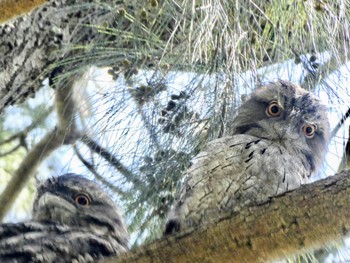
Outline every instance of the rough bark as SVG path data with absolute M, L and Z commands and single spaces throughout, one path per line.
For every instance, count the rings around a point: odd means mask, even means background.
M 26 97 L 31 96 L 41 87 L 43 79 L 51 76 L 51 72 L 65 59 L 63 73 L 81 70 L 90 65 L 110 66 L 125 58 L 132 58 L 131 64 L 135 66 L 143 61 L 147 64 L 159 65 L 160 58 L 165 61 L 164 66 L 177 70 L 218 71 L 225 69 L 230 74 L 259 67 L 294 57 L 296 53 L 304 54 L 314 50 L 320 52 L 333 48 L 339 64 L 345 59 L 343 42 L 347 41 L 347 24 L 341 22 L 345 13 L 337 11 L 340 7 L 330 1 L 317 8 L 311 3 L 280 6 L 268 1 L 241 2 L 235 1 L 216 1 L 209 5 L 195 6 L 189 1 L 147 1 L 147 5 L 141 1 L 118 1 L 50 0 L 27 16 L 20 17 L 0 27 L 0 80 L 0 114 L 6 106 L 23 101 Z M 308 26 L 315 27 L 315 32 L 326 32 L 311 38 Z M 295 16 L 287 14 L 300 14 L 300 22 L 294 24 Z M 337 28 L 336 32 L 323 30 L 323 23 L 329 28 Z M 281 20 L 273 14 L 282 12 L 285 20 Z M 222 12 L 214 13 L 224 7 L 226 13 L 221 17 Z M 209 7 L 213 7 L 213 13 L 206 13 Z M 290 46 L 299 47 L 293 53 Z M 212 19 L 217 20 L 214 24 L 208 24 Z M 318 48 L 313 45 L 320 42 Z M 308 16 L 311 11 L 314 16 Z
M 69 45 L 81 45 L 89 43 L 92 39 L 96 38 L 97 30 L 93 30 L 85 25 L 98 25 L 104 22 L 108 22 L 115 15 L 111 12 L 103 12 L 104 9 L 82 0 L 52 0 L 33 11 L 30 15 L 21 17 L 7 24 L 0 26 L 0 52 L 3 56 L 0 60 L 0 100 L 0 114 L 6 106 L 21 102 L 29 96 L 34 96 L 35 92 L 42 86 L 42 82 L 45 78 L 50 77 L 52 72 L 56 67 L 56 63 L 66 56 L 71 56 L 74 54 L 63 48 Z M 107 4 L 113 1 L 105 1 Z M 97 15 L 92 15 L 95 11 Z M 77 55 L 78 52 L 73 52 Z
M 349 208 L 350 184 L 350 171 L 345 171 L 333 176 L 301 187 L 295 190 L 273 198 L 267 202 L 258 206 L 244 209 L 240 214 L 234 215 L 230 218 L 224 219 L 215 225 L 205 227 L 186 233 L 160 240 L 133 250 L 121 257 L 108 259 L 104 263 L 113 262 L 205 262 L 265 262 L 284 258 L 299 253 L 322 247 L 347 235 L 350 228 L 350 212 Z

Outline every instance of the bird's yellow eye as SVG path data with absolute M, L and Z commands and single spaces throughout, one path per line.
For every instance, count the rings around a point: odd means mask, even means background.
M 302 130 L 304 134 L 307 138 L 312 138 L 314 135 L 317 129 L 317 126 L 315 125 L 309 124 L 307 124 L 303 126 Z
M 281 106 L 279 105 L 277 101 L 271 101 L 266 109 L 266 114 L 270 117 L 276 117 L 280 116 L 282 109 L 281 111 Z
M 83 193 L 79 193 L 75 195 L 74 199 L 75 203 L 81 206 L 89 206 L 91 202 L 91 200 L 89 196 L 87 194 Z

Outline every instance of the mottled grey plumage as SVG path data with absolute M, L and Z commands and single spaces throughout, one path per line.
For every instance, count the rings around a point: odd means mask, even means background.
M 244 206 L 255 204 L 266 201 L 270 197 L 294 189 L 307 182 L 311 176 L 316 174 L 320 167 L 326 151 L 329 131 L 329 126 L 326 115 L 326 109 L 312 94 L 288 82 L 281 81 L 260 87 L 242 104 L 233 122 L 231 135 L 211 141 L 202 152 L 193 159 L 193 163 L 188 170 L 178 198 L 169 216 L 165 232 L 167 234 L 215 221 L 224 216 L 238 212 Z
M 122 253 L 128 249 L 128 234 L 120 212 L 110 197 L 95 183 L 78 175 L 72 174 L 67 174 L 55 178 L 49 179 L 37 189 L 37 196 L 33 208 L 33 219 L 28 222 L 0 225 L 0 262 L 92 262 L 97 259 Z

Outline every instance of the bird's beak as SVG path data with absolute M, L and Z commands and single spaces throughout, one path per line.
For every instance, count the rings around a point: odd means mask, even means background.
M 293 107 L 293 108 L 289 115 L 291 119 L 292 118 L 296 118 L 300 113 L 300 108 Z
M 51 217 L 55 217 L 60 214 L 62 216 L 69 214 L 72 214 L 76 212 L 76 207 L 65 199 L 47 192 L 40 197 L 40 198 L 37 203 L 37 206 L 36 210 L 39 211 L 46 211 L 46 213 L 52 213 Z M 41 217 L 48 217 L 48 215 L 42 215 L 38 214 L 40 215 L 36 215 L 36 219 L 40 220 Z

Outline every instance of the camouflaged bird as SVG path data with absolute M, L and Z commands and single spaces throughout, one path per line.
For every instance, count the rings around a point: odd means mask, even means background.
M 129 236 L 120 211 L 105 191 L 95 183 L 79 175 L 73 174 L 68 174 L 49 179 L 37 189 L 37 195 L 33 207 L 33 219 L 29 222 L 0 224 L 0 262 L 91 262 L 108 256 L 117 255 L 128 250 L 128 244 Z
M 329 134 L 329 126 L 326 114 L 326 109 L 315 96 L 296 85 L 283 81 L 277 81 L 260 87 L 243 103 L 232 123 L 232 132 L 229 136 L 214 140 L 208 143 L 205 149 L 194 158 L 191 166 L 187 172 L 176 202 L 168 217 L 165 234 L 169 234 L 216 221 L 223 217 L 240 211 L 242 207 L 256 204 L 266 201 L 270 197 L 292 190 L 308 182 L 310 177 L 316 174 L 321 166 L 326 151 Z

